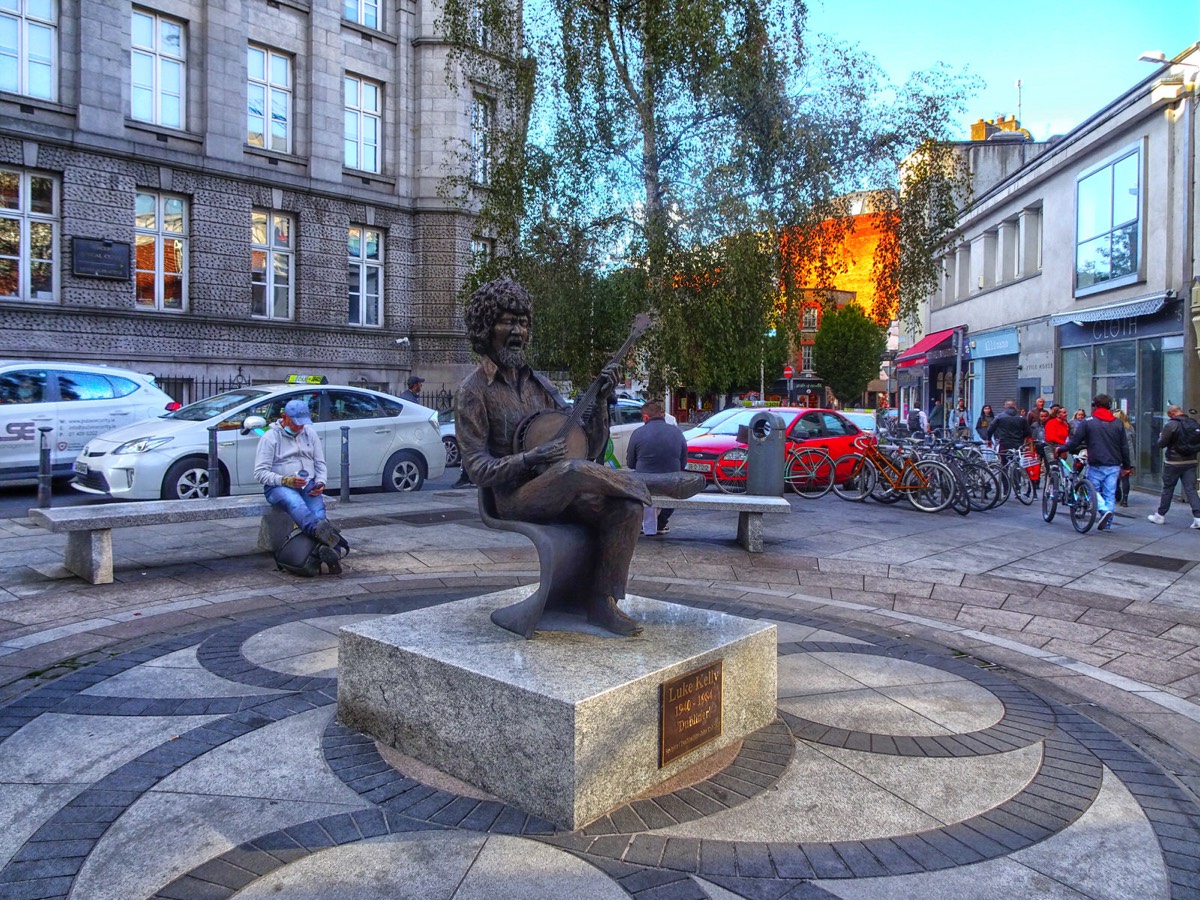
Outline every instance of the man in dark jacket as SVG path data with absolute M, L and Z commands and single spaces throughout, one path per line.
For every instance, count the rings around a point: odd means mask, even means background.
M 642 407 L 641 414 L 644 424 L 631 434 L 627 452 L 626 466 L 640 473 L 670 473 L 684 470 L 686 463 L 687 445 L 681 429 L 677 426 L 666 422 L 662 404 L 652 401 Z M 643 534 L 666 534 L 669 530 L 668 522 L 674 510 L 648 508 L 643 521 Z
M 1016 450 L 1028 439 L 1032 436 L 1028 421 L 1020 415 L 1014 400 L 1009 400 L 1005 402 L 1004 408 L 988 428 L 987 435 L 988 440 L 997 440 L 999 453 Z
M 1111 398 L 1105 394 L 1097 394 L 1092 401 L 1093 414 L 1082 421 L 1061 452 L 1075 453 L 1083 446 L 1088 450 L 1088 479 L 1095 487 L 1100 500 L 1098 504 L 1101 515 L 1098 531 L 1110 531 L 1114 515 L 1117 478 L 1123 473 L 1133 471 L 1124 426 L 1111 412 Z
M 1197 454 L 1185 452 L 1179 445 L 1185 424 L 1190 427 L 1195 424 L 1178 405 L 1172 405 L 1167 408 L 1168 421 L 1164 426 L 1156 446 L 1165 449 L 1162 476 L 1163 487 L 1157 511 L 1148 516 L 1149 521 L 1160 525 L 1165 523 L 1165 515 L 1171 505 L 1176 485 L 1180 484 L 1192 511 L 1193 520 L 1189 528 L 1200 529 L 1200 498 L 1197 491 Z

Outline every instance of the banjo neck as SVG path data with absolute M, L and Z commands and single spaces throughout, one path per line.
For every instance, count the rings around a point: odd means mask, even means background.
M 566 416 L 560 428 L 556 434 L 554 439 L 562 439 L 584 420 L 590 414 L 604 381 L 602 373 L 593 381 L 584 395 L 577 400 L 570 414 Z M 621 361 L 637 340 L 649 328 L 650 320 L 648 314 L 642 313 L 637 316 L 627 339 L 602 368 L 606 368 Z

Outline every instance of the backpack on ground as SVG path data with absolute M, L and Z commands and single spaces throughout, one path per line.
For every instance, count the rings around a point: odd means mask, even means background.
M 301 577 L 313 577 L 320 574 L 322 563 L 317 551 L 318 547 L 324 546 L 309 534 L 296 530 L 274 554 L 278 569 Z
M 1179 455 L 1190 456 L 1200 454 L 1200 424 L 1195 420 L 1185 416 L 1179 416 L 1174 420 L 1179 424 L 1179 429 L 1172 447 Z

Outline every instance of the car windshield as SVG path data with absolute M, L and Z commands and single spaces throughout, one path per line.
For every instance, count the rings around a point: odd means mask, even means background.
M 872 432 L 876 430 L 876 419 L 874 414 L 867 413 L 843 412 L 842 415 L 848 419 L 861 429 Z
M 251 389 L 240 389 L 216 395 L 193 403 L 169 414 L 163 418 L 193 421 L 203 421 L 223 414 L 244 403 L 258 399 L 267 395 L 267 391 Z
M 753 416 L 761 412 L 773 412 L 781 416 L 786 424 L 794 420 L 796 413 L 793 409 L 783 413 L 779 408 L 763 407 L 757 408 L 745 408 L 727 418 L 711 429 L 707 434 L 728 436 L 737 434 L 739 427 L 749 425 Z

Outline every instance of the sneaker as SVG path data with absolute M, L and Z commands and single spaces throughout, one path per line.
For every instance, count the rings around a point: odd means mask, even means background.
M 1194 518 L 1192 524 L 1188 527 L 1191 529 L 1200 529 L 1200 518 Z
M 1111 529 L 1114 514 L 1111 510 L 1101 515 L 1097 529 L 1099 531 L 1107 531 Z
M 1153 513 L 1147 516 L 1147 519 L 1154 524 L 1161 525 L 1165 523 L 1165 517 L 1157 513 Z M 1195 524 L 1191 527 L 1200 527 Z M 1194 522 L 1200 522 L 1200 520 L 1194 520 Z
M 657 534 L 660 535 L 666 534 L 670 532 L 670 527 L 668 523 L 657 529 Z

